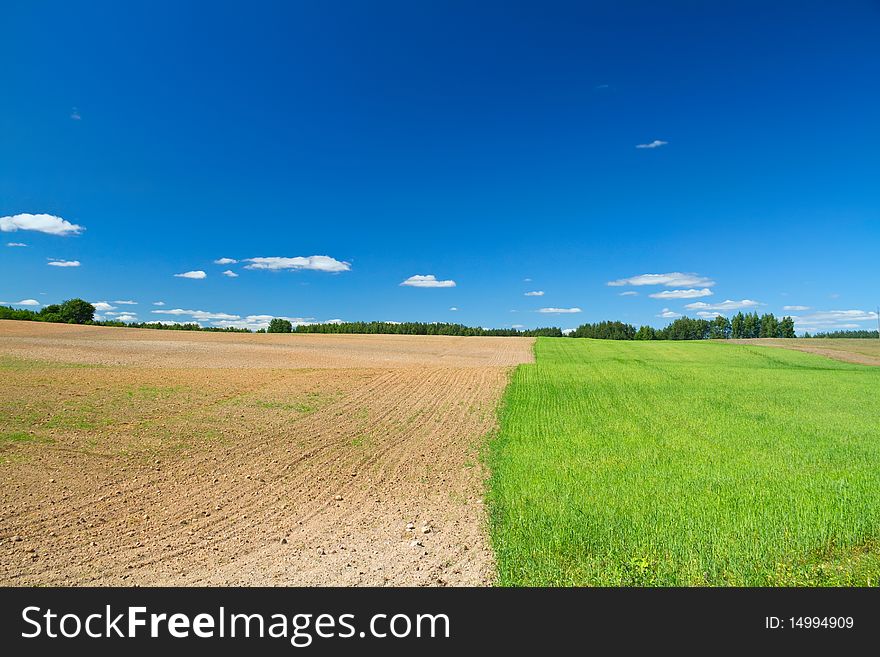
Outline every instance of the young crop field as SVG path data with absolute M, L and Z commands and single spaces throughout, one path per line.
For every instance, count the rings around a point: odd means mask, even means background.
M 519 366 L 503 400 L 500 432 L 490 448 L 490 523 L 501 585 L 878 585 L 880 574 L 880 368 L 840 362 L 812 354 L 773 348 L 705 342 L 625 342 L 538 338 L 535 363 Z

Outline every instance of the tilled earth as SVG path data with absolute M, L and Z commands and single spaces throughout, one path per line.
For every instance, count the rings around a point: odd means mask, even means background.
M 63 327 L 66 358 L 47 358 L 58 336 L 41 333 L 45 326 L 0 321 L 0 585 L 490 585 L 494 571 L 482 501 L 485 473 L 480 454 L 495 426 L 495 411 L 513 363 L 531 361 L 531 340 L 397 336 L 274 336 L 275 367 L 240 366 L 241 347 L 263 346 L 246 334 L 228 343 L 230 365 L 223 367 L 223 343 L 210 334 L 191 334 L 183 341 L 174 333 L 167 351 L 161 348 L 165 332 L 104 329 L 121 335 L 97 342 L 126 342 L 127 364 L 103 364 L 120 353 L 95 347 L 93 327 Z M 201 367 L 192 365 L 192 354 L 180 356 L 178 344 L 194 344 L 198 354 L 201 335 L 212 348 L 211 359 Z M 148 365 L 140 362 L 133 333 L 144 334 L 154 357 Z M 313 348 L 298 366 L 301 337 L 317 337 L 326 355 Z M 43 342 L 25 359 L 16 337 Z M 371 368 L 361 364 L 368 353 L 390 355 Z M 83 353 L 76 353 L 77 329 L 86 335 Z M 329 366 L 347 358 L 357 361 L 352 367 Z M 171 367 L 172 353 L 187 365 Z M 399 337 L 409 338 L 402 356 Z M 289 353 L 279 337 L 292 341 Z M 5 325 L 18 324 L 9 337 Z

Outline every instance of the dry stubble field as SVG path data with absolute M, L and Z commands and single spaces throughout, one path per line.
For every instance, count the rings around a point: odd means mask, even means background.
M 532 339 L 419 336 L 250 335 L 105 328 L 2 321 L 0 333 L 0 585 L 476 585 L 490 583 L 495 573 L 482 502 L 485 475 L 480 452 L 496 424 L 495 409 L 514 365 L 532 360 Z

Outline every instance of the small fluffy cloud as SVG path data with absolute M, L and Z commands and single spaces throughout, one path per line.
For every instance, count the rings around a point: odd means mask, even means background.
M 648 297 L 660 299 L 684 299 L 705 297 L 713 295 L 713 292 L 708 288 L 697 289 L 695 288 L 687 289 L 665 290 L 651 294 Z
M 162 301 L 157 301 L 152 303 L 155 306 L 164 306 L 166 302 Z
M 634 147 L 640 149 L 653 149 L 661 147 L 669 143 L 666 141 L 656 139 L 648 143 L 638 144 Z
M 539 313 L 552 314 L 566 314 L 579 313 L 583 310 L 577 307 L 567 308 L 561 308 L 549 307 L 547 308 L 542 308 L 538 310 Z
M 101 312 L 109 311 L 117 309 L 112 305 L 105 301 L 101 301 L 99 302 L 91 302 L 91 305 L 93 305 L 96 311 Z
M 696 313 L 698 317 L 708 319 L 714 318 L 722 315 L 718 312 L 701 311 Z
M 81 265 L 80 261 L 76 260 L 68 261 L 70 260 L 55 259 L 51 259 L 47 264 L 50 266 L 66 268 L 82 266 Z
M 249 264 L 245 266 L 246 269 L 279 271 L 284 270 L 309 270 L 329 272 L 337 272 L 348 271 L 352 268 L 349 262 L 340 261 L 325 255 L 314 255 L 306 257 L 258 257 L 245 259 Z
M 67 221 L 60 217 L 47 214 L 34 214 L 25 213 L 0 217 L 0 232 L 14 232 L 20 230 L 28 230 L 60 236 L 75 235 L 80 234 L 85 228 Z
M 126 322 L 130 322 L 137 321 L 137 315 L 130 313 L 121 313 L 114 318 L 119 321 Z
M 131 300 L 116 300 L 112 302 L 118 304 L 123 305 L 138 305 L 138 302 Z
M 638 292 L 634 291 L 624 291 L 619 294 L 619 296 L 638 296 Z
M 404 286 L 424 288 L 448 288 L 457 286 L 455 280 L 439 280 L 432 274 L 430 275 L 414 275 L 399 284 L 400 286 Z
M 675 287 L 679 288 L 692 287 L 711 287 L 715 285 L 715 281 L 695 273 L 670 272 L 661 274 L 644 274 L 608 282 L 607 286 L 632 286 L 661 285 L 667 287 Z
M 17 242 L 8 242 L 6 247 L 25 247 L 29 246 L 25 243 Z
M 810 310 L 811 307 L 807 306 L 799 305 L 787 305 L 782 308 L 786 311 L 791 311 L 798 312 L 803 311 Z
M 230 258 L 223 257 L 213 261 L 215 265 L 216 264 L 221 265 L 238 264 L 238 260 Z
M 709 311 L 727 311 L 758 307 L 758 306 L 765 305 L 757 301 L 745 299 L 739 301 L 729 300 L 719 303 L 713 304 L 702 302 L 696 302 L 685 305 L 686 309 Z
M 458 311 L 459 309 L 459 308 L 454 306 L 449 308 L 450 311 Z
M 525 293 L 524 295 L 526 296 L 530 296 L 537 297 L 544 296 L 545 292 L 540 290 L 538 291 L 530 291 Z
M 657 316 L 657 317 L 669 319 L 673 319 L 682 317 L 682 315 L 668 308 L 664 308 Z
M 189 279 L 206 279 L 207 275 L 204 271 L 200 270 L 195 270 L 182 273 L 174 274 L 174 277 L 177 277 Z
M 226 270 L 222 272 L 223 275 L 227 277 L 237 277 L 240 275 L 231 270 Z

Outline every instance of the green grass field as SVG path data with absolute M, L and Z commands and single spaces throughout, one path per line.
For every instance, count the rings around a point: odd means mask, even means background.
M 519 366 L 506 393 L 498 437 L 491 443 L 490 520 L 501 585 L 878 585 L 880 573 L 880 370 L 787 350 L 706 342 L 624 342 L 538 338 L 535 364 Z

